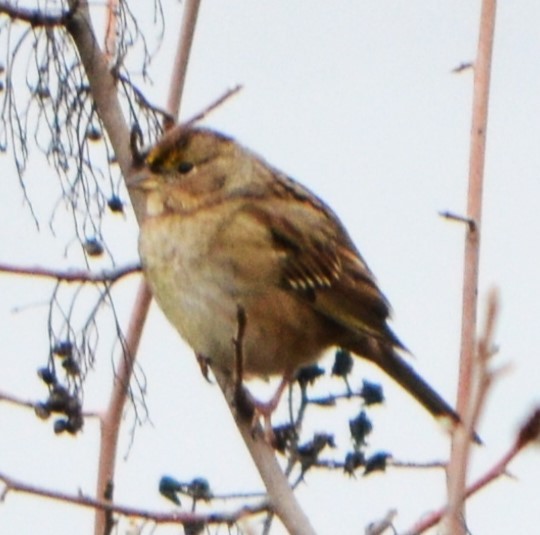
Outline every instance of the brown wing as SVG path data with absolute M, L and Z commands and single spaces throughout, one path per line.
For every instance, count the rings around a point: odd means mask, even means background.
M 281 270 L 280 284 L 309 302 L 317 311 L 353 332 L 370 335 L 398 347 L 403 347 L 387 325 L 390 308 L 386 299 L 380 291 L 370 270 L 352 243 L 347 233 L 330 210 L 322 205 L 315 207 L 308 203 L 274 202 L 271 207 L 258 204 L 257 217 L 263 219 L 270 232 L 280 258 Z

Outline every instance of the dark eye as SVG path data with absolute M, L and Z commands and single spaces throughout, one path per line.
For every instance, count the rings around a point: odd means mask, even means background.
M 185 161 L 178 163 L 177 169 L 180 174 L 186 174 L 190 172 L 193 168 L 194 167 L 193 163 Z

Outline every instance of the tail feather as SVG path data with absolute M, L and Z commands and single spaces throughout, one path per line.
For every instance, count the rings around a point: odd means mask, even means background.
M 422 406 L 436 418 L 448 418 L 456 424 L 462 420 L 456 412 L 392 347 L 372 338 L 364 337 L 357 337 L 343 347 L 374 363 L 412 395 Z

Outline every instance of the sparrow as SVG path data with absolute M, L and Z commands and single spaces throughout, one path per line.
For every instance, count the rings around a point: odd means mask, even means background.
M 377 284 L 376 279 L 335 213 L 312 192 L 228 136 L 208 128 L 180 125 L 168 133 L 154 146 L 141 156 L 128 186 L 144 194 L 145 214 L 140 230 L 139 249 L 144 272 L 154 297 L 168 319 L 202 360 L 231 374 L 235 373 L 237 353 L 233 342 L 239 326 L 239 309 L 245 320 L 241 343 L 243 378 L 282 376 L 276 399 L 300 368 L 318 361 L 327 349 L 337 346 L 373 363 L 398 383 L 434 416 L 455 423 L 460 418 L 452 408 L 405 360 L 406 348 L 388 325 L 390 306 Z

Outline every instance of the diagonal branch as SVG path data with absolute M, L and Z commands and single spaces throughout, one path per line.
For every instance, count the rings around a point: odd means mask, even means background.
M 507 475 L 507 468 L 510 463 L 525 447 L 538 440 L 540 433 L 540 408 L 536 408 L 525 423 L 521 428 L 514 442 L 507 452 L 483 475 L 468 487 L 465 492 L 464 497 L 469 498 L 485 487 L 489 484 L 502 476 Z M 437 525 L 448 511 L 448 507 L 444 507 L 428 515 L 401 535 L 418 535 Z
M 73 11 L 72 9 L 58 13 L 60 14 L 53 15 L 45 13 L 37 9 L 31 9 L 13 5 L 8 2 L 0 2 L 0 14 L 4 14 L 14 20 L 28 23 L 32 27 L 57 27 L 65 26 L 73 15 Z

